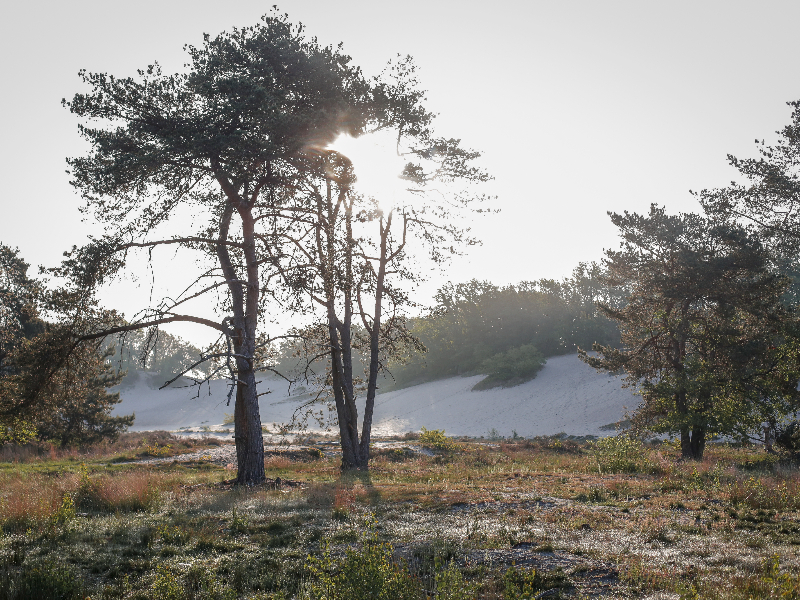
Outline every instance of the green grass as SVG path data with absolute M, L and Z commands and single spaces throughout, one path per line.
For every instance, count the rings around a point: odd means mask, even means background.
M 337 457 L 314 457 L 300 450 L 270 456 L 266 462 L 268 476 L 303 482 L 300 487 L 237 489 L 223 483 L 235 474 L 208 462 L 119 465 L 108 462 L 119 452 L 91 452 L 78 456 L 39 456 L 0 467 L 0 598 L 46 597 L 141 600 L 160 598 L 307 598 L 368 596 L 371 592 L 398 598 L 393 586 L 402 584 L 410 597 L 510 599 L 548 592 L 548 598 L 615 597 L 639 598 L 662 590 L 690 598 L 797 598 L 800 563 L 800 469 L 769 458 L 758 448 L 711 444 L 702 463 L 680 462 L 677 449 L 670 444 L 637 445 L 633 453 L 629 441 L 607 442 L 604 446 L 556 437 L 486 443 L 445 438 L 448 450 L 430 457 L 412 451 L 413 447 L 441 442 L 439 431 L 399 442 L 400 449 L 377 452 L 369 473 L 340 476 Z M 41 574 L 55 572 L 51 590 Z

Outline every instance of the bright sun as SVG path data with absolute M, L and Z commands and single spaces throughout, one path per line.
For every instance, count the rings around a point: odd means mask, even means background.
M 327 148 L 345 156 L 352 162 L 356 178 L 355 189 L 364 195 L 374 197 L 384 208 L 393 205 L 405 189 L 407 182 L 400 178 L 406 161 L 397 153 L 396 133 L 390 130 L 382 130 L 377 132 L 360 136 L 355 138 L 347 134 L 340 134 Z

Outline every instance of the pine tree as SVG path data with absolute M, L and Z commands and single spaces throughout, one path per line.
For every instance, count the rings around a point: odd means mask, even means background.
M 109 361 L 114 355 L 114 348 L 110 347 L 103 352 L 85 350 L 76 370 L 66 378 L 55 408 L 47 414 L 37 428 L 39 439 L 55 441 L 61 446 L 87 446 L 103 440 L 114 440 L 134 422 L 135 414 L 115 417 L 110 414 L 113 407 L 121 401 L 119 392 L 109 394 L 108 389 L 119 384 L 125 376 L 124 372 L 116 372 Z
M 696 214 L 667 215 L 662 207 L 651 206 L 650 215 L 610 214 L 623 239 L 620 251 L 607 251 L 608 284 L 630 290 L 626 303 L 621 309 L 600 304 L 600 308 L 620 325 L 622 348 L 594 345 L 598 357 L 582 352 L 582 359 L 596 368 L 612 372 L 622 370 L 627 373 L 627 384 L 639 390 L 643 400 L 635 415 L 635 422 L 648 430 L 680 434 L 683 457 L 701 460 L 707 438 L 714 434 L 743 435 L 797 407 L 799 366 L 796 349 L 796 318 L 781 300 L 789 282 L 770 269 L 770 256 L 758 239 L 739 227 L 715 223 Z

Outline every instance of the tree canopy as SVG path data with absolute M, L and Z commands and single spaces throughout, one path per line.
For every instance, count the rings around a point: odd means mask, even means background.
M 270 344 L 279 338 L 263 329 L 277 299 L 298 309 L 297 298 L 312 297 L 324 306 L 329 336 L 325 351 L 331 360 L 334 390 L 343 427 L 352 428 L 355 415 L 353 385 L 340 353 L 348 347 L 354 301 L 376 355 L 392 321 L 382 321 L 382 301 L 398 302 L 405 297 L 389 284 L 412 225 L 438 255 L 442 240 L 461 236 L 446 221 L 435 224 L 424 215 L 437 207 L 418 210 L 384 208 L 355 191 L 352 161 L 329 146 L 341 134 L 357 137 L 379 130 L 396 131 L 398 148 L 404 139 L 407 163 L 402 176 L 418 189 L 433 181 L 482 180 L 486 177 L 468 163 L 478 154 L 461 149 L 458 140 L 435 138 L 429 126 L 433 116 L 422 107 L 423 93 L 416 89 L 411 61 L 399 60 L 378 78 L 367 79 L 342 51 L 305 38 L 302 26 L 293 26 L 286 16 L 273 11 L 257 25 L 206 37 L 200 47 L 187 46 L 189 61 L 185 74 L 165 75 L 156 63 L 127 78 L 83 71 L 79 74 L 89 90 L 63 102 L 81 120 L 80 133 L 92 148 L 88 155 L 69 159 L 72 183 L 86 201 L 84 209 L 104 225 L 104 235 L 71 252 L 58 274 L 70 276 L 76 290 L 91 292 L 124 273 L 130 256 L 138 248 L 152 254 L 165 246 L 194 252 L 203 266 L 190 286 L 146 308 L 125 324 L 74 332 L 81 340 L 176 322 L 193 322 L 216 331 L 220 339 L 195 363 L 214 361 L 208 376 L 226 372 L 233 392 L 239 484 L 264 480 L 257 372 L 272 369 Z M 354 233 L 354 226 L 376 224 L 377 237 Z M 218 318 L 209 318 L 196 306 L 214 304 Z M 362 307 L 367 295 L 375 305 L 370 317 Z M 364 466 L 366 460 L 357 457 L 347 465 Z
M 41 314 L 66 307 L 64 290 L 50 290 L 39 280 L 27 277 L 28 266 L 16 251 L 0 243 L 0 319 L 2 323 L 0 351 L 0 442 L 24 442 L 34 438 L 55 441 L 63 445 L 85 445 L 103 438 L 114 438 L 133 422 L 133 416 L 110 417 L 110 410 L 119 400 L 118 394 L 109 394 L 106 388 L 115 386 L 121 378 L 106 361 L 110 354 L 101 350 L 99 342 L 76 344 L 62 323 L 45 321 Z M 57 373 L 51 371 L 53 361 L 61 363 Z M 66 346 L 72 350 L 66 358 L 61 352 Z
M 411 332 L 428 351 L 421 353 L 412 348 L 393 361 L 390 370 L 398 385 L 406 385 L 451 376 L 492 372 L 494 366 L 504 364 L 513 370 L 512 364 L 520 361 L 511 358 L 510 352 L 518 353 L 520 347 L 532 345 L 545 357 L 559 355 L 597 343 L 614 346 L 618 344 L 619 334 L 616 324 L 597 308 L 598 301 L 614 307 L 619 306 L 624 292 L 610 288 L 603 282 L 601 266 L 595 263 L 581 263 L 563 280 L 542 279 L 501 287 L 486 281 L 472 281 L 456 284 L 449 283 L 439 289 L 436 295 L 436 304 L 429 315 L 412 320 Z M 507 379 L 520 382 L 519 375 Z M 535 376 L 536 368 L 529 372 Z M 496 381 L 507 381 L 502 377 Z
M 702 459 L 706 439 L 712 434 L 745 435 L 767 420 L 774 421 L 798 406 L 797 380 L 800 373 L 796 336 L 796 316 L 781 302 L 788 281 L 772 271 L 769 253 L 757 237 L 734 225 L 720 224 L 695 214 L 668 215 L 665 210 L 654 205 L 647 216 L 634 213 L 610 214 L 622 237 L 621 249 L 607 251 L 608 284 L 630 289 L 626 304 L 621 308 L 599 305 L 608 316 L 619 323 L 622 347 L 595 345 L 598 357 L 582 352 L 582 359 L 599 369 L 626 372 L 628 384 L 640 392 L 644 401 L 635 414 L 636 422 L 651 431 L 680 433 L 683 457 Z
M 697 195 L 709 215 L 719 219 L 745 220 L 757 226 L 766 240 L 784 254 L 796 259 L 800 244 L 800 100 L 787 103 L 792 107 L 791 123 L 778 132 L 777 144 L 768 145 L 762 140 L 756 140 L 759 158 L 739 158 L 728 154 L 728 161 L 746 181 L 746 183 L 732 182 L 729 186 L 710 190 L 704 190 Z

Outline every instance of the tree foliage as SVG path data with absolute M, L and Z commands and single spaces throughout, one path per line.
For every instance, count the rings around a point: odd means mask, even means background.
M 545 357 L 575 351 L 577 347 L 589 347 L 596 342 L 606 345 L 615 345 L 620 337 L 616 325 L 597 308 L 597 301 L 617 307 L 622 299 L 622 292 L 608 287 L 601 281 L 602 271 L 599 265 L 582 263 L 564 280 L 541 279 L 503 287 L 475 280 L 459 284 L 448 284 L 438 290 L 435 306 L 430 315 L 414 320 L 411 330 L 428 352 L 410 352 L 393 363 L 391 372 L 398 385 L 407 385 L 445 377 L 489 372 L 485 361 L 531 344 Z
M 424 93 L 417 88 L 414 64 L 408 58 L 392 63 L 371 89 L 371 111 L 365 112 L 359 135 L 392 134 L 392 150 L 405 163 L 396 175 L 405 187 L 399 197 L 357 187 L 361 164 L 340 150 L 319 153 L 315 176 L 307 177 L 289 209 L 293 214 L 292 226 L 284 232 L 293 254 L 280 264 L 284 281 L 294 293 L 294 310 L 314 315 L 314 324 L 302 333 L 307 357 L 329 356 L 326 381 L 335 405 L 343 450 L 343 468 L 367 468 L 373 410 L 378 378 L 388 361 L 407 347 L 418 346 L 407 328 L 406 309 L 411 303 L 407 291 L 422 278 L 416 262 L 423 251 L 438 265 L 465 244 L 473 243 L 465 229 L 456 225 L 455 214 L 479 198 L 463 186 L 486 181 L 489 176 L 473 164 L 479 153 L 462 148 L 459 140 L 437 137 L 432 130 L 433 115 L 423 107 Z M 357 366 L 359 350 L 364 368 L 359 374 Z M 462 184 L 456 192 L 447 189 L 456 183 Z M 359 424 L 359 402 L 364 401 Z
M 527 344 L 495 355 L 482 362 L 481 371 L 487 374 L 486 378 L 477 384 L 473 389 L 487 389 L 500 386 L 508 387 L 522 383 L 534 378 L 544 365 L 546 360 L 542 354 L 533 344 Z
M 625 370 L 628 383 L 641 393 L 643 401 L 635 416 L 638 424 L 657 432 L 680 433 L 683 457 L 701 459 L 706 441 L 711 434 L 747 435 L 767 420 L 775 420 L 797 406 L 798 361 L 794 314 L 781 302 L 788 280 L 772 271 L 769 253 L 756 237 L 739 227 L 717 223 L 695 214 L 667 215 L 664 209 L 652 205 L 649 214 L 610 214 L 613 223 L 619 228 L 622 241 L 620 250 L 607 252 L 608 284 L 631 290 L 622 309 L 600 304 L 601 309 L 620 326 L 622 347 L 595 345 L 598 357 L 582 353 L 582 358 L 594 367 L 612 372 Z
M 791 123 L 778 132 L 778 142 L 769 146 L 762 140 L 756 140 L 759 158 L 738 158 L 728 154 L 728 161 L 746 181 L 746 183 L 731 182 L 727 187 L 703 191 L 697 194 L 707 213 L 718 219 L 746 220 L 756 225 L 765 239 L 785 256 L 790 256 L 795 265 L 800 243 L 800 100 L 788 103 L 792 108 Z
M 122 382 L 123 386 L 133 385 L 138 378 L 140 370 L 154 371 L 161 374 L 161 384 L 185 373 L 197 380 L 201 380 L 209 375 L 214 368 L 214 364 L 209 361 L 201 361 L 202 350 L 180 338 L 157 328 L 128 331 L 118 337 L 106 341 L 107 348 L 114 347 L 114 353 L 109 362 L 119 371 L 127 371 L 126 375 Z
M 120 378 L 105 361 L 109 354 L 101 352 L 97 343 L 76 343 L 67 327 L 57 322 L 48 322 L 41 318 L 42 311 L 58 316 L 75 309 L 71 302 L 75 297 L 62 289 L 49 290 L 40 281 L 27 277 L 28 265 L 19 257 L 18 252 L 0 244 L 0 317 L 2 321 L 2 347 L 0 357 L 0 443 L 7 441 L 22 442 L 35 438 L 56 440 L 63 444 L 89 444 L 104 438 L 113 438 L 133 422 L 133 417 L 111 417 L 108 412 L 119 401 L 118 394 L 108 394 L 106 388 L 116 385 Z
M 353 193 L 353 163 L 328 147 L 342 133 L 355 137 L 387 128 L 410 141 L 404 177 L 419 189 L 432 181 L 479 180 L 485 177 L 468 163 L 478 155 L 460 148 L 458 140 L 435 138 L 428 126 L 432 116 L 422 107 L 423 93 L 415 88 L 412 62 L 400 59 L 379 78 L 367 79 L 339 48 L 325 47 L 305 38 L 302 26 L 293 26 L 286 16 L 273 11 L 257 25 L 206 37 L 200 47 L 188 46 L 189 62 L 186 73 L 165 75 L 156 63 L 127 78 L 83 71 L 79 75 L 89 91 L 63 103 L 82 120 L 79 131 L 92 148 L 86 156 L 69 159 L 73 184 L 86 201 L 85 209 L 105 226 L 105 234 L 71 253 L 59 273 L 70 276 L 76 288 L 90 291 L 124 273 L 130 255 L 139 248 L 152 254 L 164 246 L 194 252 L 203 266 L 190 287 L 145 308 L 130 322 L 109 329 L 77 332 L 81 339 L 184 321 L 204 325 L 219 333 L 219 342 L 195 362 L 214 361 L 209 377 L 225 370 L 236 398 L 234 413 L 240 484 L 264 481 L 257 373 L 272 368 L 274 338 L 263 329 L 277 298 L 298 308 L 296 298 L 314 298 L 325 315 L 309 329 L 323 323 L 329 339 L 321 345 L 331 364 L 331 383 L 344 436 L 354 451 L 345 453 L 347 465 L 364 466 L 370 435 L 358 440 L 354 388 L 348 354 L 354 303 L 358 303 L 358 317 L 369 336 L 372 397 L 382 343 L 391 337 L 394 315 L 383 320 L 384 311 L 407 300 L 390 282 L 405 251 L 406 237 L 414 226 L 437 256 L 444 239 L 460 235 L 444 220 L 434 225 L 425 214 L 437 212 L 436 206 L 420 210 L 380 210 L 376 200 Z M 192 309 L 204 300 L 217 307 L 215 319 Z M 376 227 L 378 235 L 355 232 L 359 225 Z M 371 313 L 362 307 L 368 295 L 374 304 Z
M 41 419 L 37 426 L 37 435 L 40 439 L 54 441 L 63 447 L 70 446 L 87 446 L 103 440 L 114 440 L 134 422 L 135 415 L 119 416 L 111 416 L 112 408 L 121 401 L 119 392 L 109 393 L 108 388 L 117 386 L 125 375 L 116 371 L 111 360 L 115 352 L 113 347 L 101 352 L 88 348 L 84 349 L 79 358 L 76 375 L 67 379 L 64 386 L 60 388 L 57 402 Z

